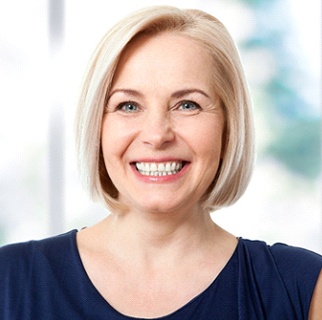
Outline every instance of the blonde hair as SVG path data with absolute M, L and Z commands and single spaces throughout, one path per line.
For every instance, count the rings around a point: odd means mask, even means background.
M 115 71 L 122 52 L 126 49 L 131 41 L 142 34 L 153 35 L 167 31 L 176 32 L 191 39 L 200 44 L 211 54 L 214 60 L 214 70 L 213 75 L 215 92 L 220 97 L 225 116 L 225 131 L 224 154 L 220 167 L 214 180 L 202 200 L 204 210 L 212 211 L 236 202 L 244 192 L 249 182 L 252 170 L 254 154 L 253 147 L 253 126 L 250 101 L 247 85 L 237 49 L 229 33 L 220 21 L 203 11 L 190 9 L 184 10 L 168 6 L 155 6 L 142 9 L 124 18 L 111 28 L 99 43 L 91 59 L 84 77 L 82 88 L 80 95 L 76 119 L 76 143 L 81 177 L 92 198 L 101 200 L 109 208 L 119 209 L 118 192 L 110 179 L 105 167 L 101 149 L 101 126 L 106 98 L 109 93 Z

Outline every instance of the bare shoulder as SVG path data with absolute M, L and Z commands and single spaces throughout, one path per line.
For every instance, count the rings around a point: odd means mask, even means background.
M 78 249 L 80 253 L 84 253 L 84 251 L 89 251 L 93 250 L 98 251 L 99 249 L 102 245 L 102 236 L 104 233 L 104 231 L 102 231 L 102 224 L 105 222 L 103 221 L 100 222 L 92 226 L 84 228 L 77 232 L 77 236 L 76 237 Z
M 322 269 L 321 271 L 317 281 L 313 294 L 310 306 L 309 318 L 307 319 L 312 320 L 317 320 L 322 319 Z

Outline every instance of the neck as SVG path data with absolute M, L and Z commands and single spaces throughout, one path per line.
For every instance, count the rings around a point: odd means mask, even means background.
M 195 210 L 184 214 L 164 213 L 143 214 L 138 212 L 130 212 L 122 215 L 112 214 L 105 220 L 101 226 L 105 233 L 107 240 L 103 242 L 107 244 L 112 252 L 121 254 L 132 259 L 138 259 L 143 260 L 147 263 L 157 263 L 165 259 L 179 259 L 186 256 L 190 253 L 196 251 L 200 251 L 212 241 L 216 235 L 219 228 L 212 222 L 209 214 Z

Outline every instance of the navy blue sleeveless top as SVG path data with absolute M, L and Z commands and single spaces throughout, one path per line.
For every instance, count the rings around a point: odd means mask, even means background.
M 280 244 L 269 246 L 263 242 L 240 239 L 236 250 L 223 270 L 209 287 L 184 306 L 171 314 L 157 319 L 162 320 L 224 320 L 281 319 L 286 320 L 307 319 L 311 297 L 322 266 L 322 256 L 307 250 Z M 5 246 L 0 249 L 0 320 L 84 320 L 89 319 L 102 320 L 139 320 L 121 314 L 105 301 L 90 281 L 81 262 L 76 243 L 76 229 L 65 234 L 43 240 Z

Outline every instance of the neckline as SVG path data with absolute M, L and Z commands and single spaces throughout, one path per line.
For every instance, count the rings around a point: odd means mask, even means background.
M 192 304 L 198 302 L 210 290 L 218 283 L 223 276 L 228 271 L 230 267 L 237 258 L 241 240 L 242 238 L 237 238 L 238 242 L 231 256 L 223 268 L 219 273 L 209 285 L 209 286 L 179 308 L 168 314 L 160 317 L 154 318 L 140 318 L 127 315 L 123 314 L 112 306 L 101 294 L 94 285 L 88 275 L 81 259 L 79 250 L 77 244 L 76 238 L 78 230 L 73 230 L 72 235 L 72 248 L 76 262 L 78 266 L 79 271 L 82 276 L 81 278 L 85 286 L 90 289 L 89 294 L 94 296 L 94 300 L 101 304 L 108 312 L 112 312 L 112 313 L 119 318 L 116 320 L 167 320 L 181 312 L 182 312 Z

